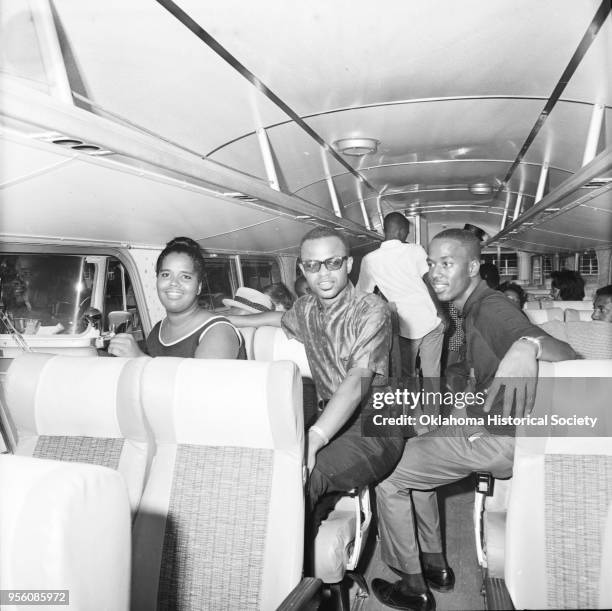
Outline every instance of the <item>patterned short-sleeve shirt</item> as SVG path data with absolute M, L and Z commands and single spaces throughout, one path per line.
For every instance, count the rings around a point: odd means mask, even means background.
M 296 338 L 304 344 L 311 371 L 319 396 L 325 400 L 330 399 L 351 368 L 362 368 L 370 370 L 375 374 L 373 385 L 386 384 L 388 372 L 388 357 L 391 344 L 391 316 L 387 305 L 379 296 L 358 291 L 350 283 L 331 302 L 324 305 L 314 295 L 306 295 L 298 299 L 290 310 L 283 315 L 281 324 L 286 334 L 291 338 Z

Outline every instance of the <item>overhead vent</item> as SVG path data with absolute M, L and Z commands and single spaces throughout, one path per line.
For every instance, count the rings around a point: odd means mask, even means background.
M 224 192 L 220 195 L 234 199 L 246 202 L 256 202 L 258 198 L 239 192 Z
M 469 191 L 474 195 L 490 195 L 492 192 L 492 185 L 484 182 L 480 182 L 469 185 Z
M 81 139 L 53 132 L 55 133 L 48 133 L 41 137 L 41 140 L 69 149 L 94 156 L 103 156 L 115 154 L 110 149 L 106 149 L 96 144 L 84 141 Z
M 583 186 L 583 188 L 592 188 L 592 189 L 601 187 L 606 185 L 612 183 L 612 177 L 597 177 L 592 180 Z

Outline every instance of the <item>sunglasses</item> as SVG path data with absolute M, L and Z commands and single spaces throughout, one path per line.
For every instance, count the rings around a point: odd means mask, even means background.
M 305 272 L 314 273 L 319 272 L 321 265 L 324 265 L 328 271 L 334 271 L 341 268 L 345 260 L 347 260 L 349 256 L 334 256 L 323 261 L 317 260 L 302 260 L 301 264 Z

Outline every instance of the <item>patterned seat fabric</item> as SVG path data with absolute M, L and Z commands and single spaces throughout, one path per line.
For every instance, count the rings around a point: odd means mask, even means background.
M 303 427 L 300 378 L 296 366 L 289 362 L 269 363 L 166 358 L 155 358 L 145 369 L 143 381 L 143 404 L 156 441 L 157 450 L 134 527 L 134 568 L 132 590 L 132 608 L 144 611 L 151 609 L 276 609 L 300 579 L 302 566 L 304 515 L 302 480 L 303 454 Z
M 533 414 L 537 416 L 546 413 L 538 409 L 549 405 L 556 417 L 597 416 L 600 421 L 593 433 L 569 426 L 564 437 L 558 430 L 555 436 L 539 437 L 518 433 L 515 454 L 512 487 L 508 508 L 506 537 L 505 578 L 515 608 L 557 609 L 562 608 L 610 608 L 612 604 L 612 583 L 609 578 L 612 567 L 612 452 L 610 419 L 603 417 L 609 410 L 612 364 L 611 360 L 580 360 L 554 363 L 540 363 L 539 399 Z

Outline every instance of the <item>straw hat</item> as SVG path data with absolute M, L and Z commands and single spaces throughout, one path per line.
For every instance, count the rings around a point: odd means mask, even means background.
M 225 306 L 242 309 L 249 313 L 260 313 L 274 310 L 274 306 L 270 297 L 254 289 L 246 287 L 239 287 L 237 290 L 233 299 L 225 298 L 222 301 Z

